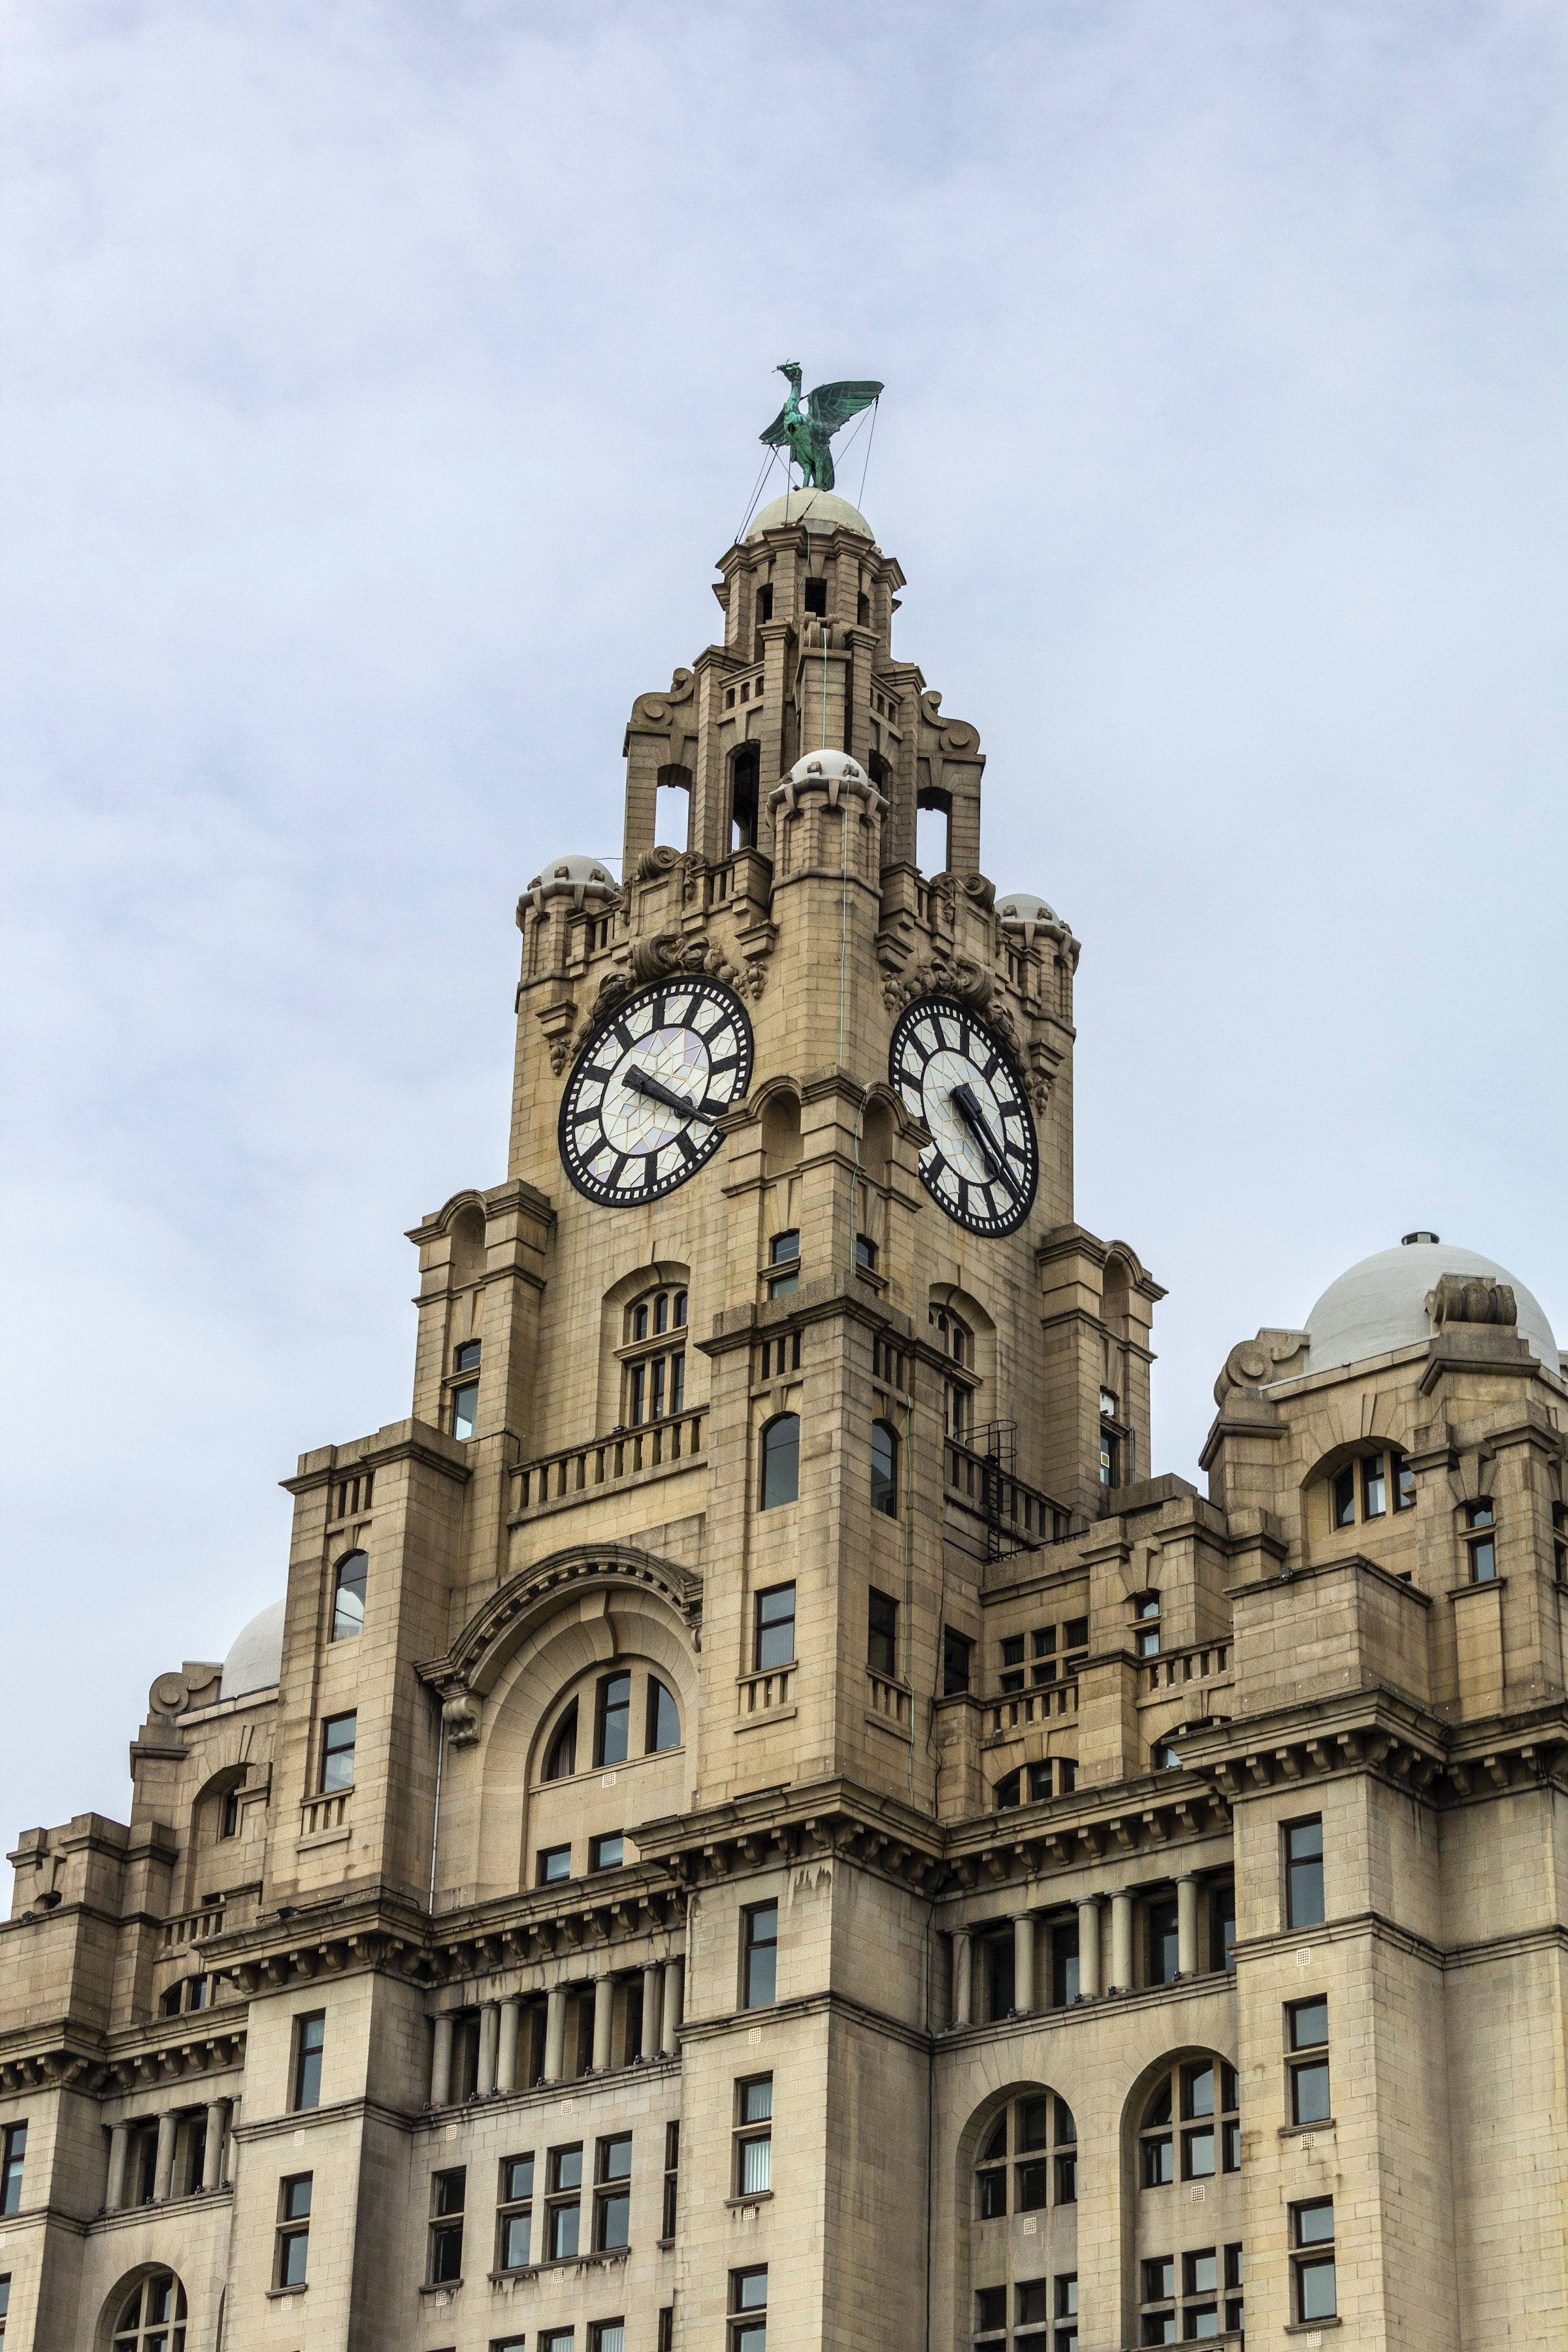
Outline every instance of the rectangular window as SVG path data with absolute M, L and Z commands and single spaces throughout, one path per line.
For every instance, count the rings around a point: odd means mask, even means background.
M 461 1441 L 473 1438 L 476 1430 L 479 1385 L 478 1381 L 458 1385 L 452 1392 L 452 1435 Z
M 316 2013 L 298 2018 L 295 2022 L 295 2040 L 292 2108 L 297 2111 L 315 2108 L 320 2105 L 324 2040 L 324 2013 Z
M 792 1583 L 760 1592 L 756 1599 L 755 1671 L 767 1671 L 793 1663 L 795 1657 L 795 1586 Z
M 1325 2198 L 1291 2208 L 1291 2241 L 1297 2251 L 1293 2256 L 1296 2317 L 1300 2325 L 1333 2317 L 1337 2315 L 1333 2201 Z
M 354 1778 L 354 1761 L 357 1729 L 357 1710 L 331 1717 L 323 1723 L 320 1790 L 322 1794 L 352 1787 Z
M 481 1357 L 481 1342 L 478 1340 L 468 1340 L 458 1344 L 455 1349 L 453 1366 L 454 1371 L 460 1372 L 477 1370 L 479 1365 Z
M 743 1912 L 743 1978 L 742 2006 L 748 2009 L 773 2004 L 776 1997 L 776 1961 L 779 1906 L 775 1902 L 749 1908 Z
M 1226 1880 L 1211 1890 L 1209 1911 L 1209 1968 L 1214 1970 L 1235 1969 L 1236 1901 L 1234 1882 Z
M 549 2158 L 546 2259 L 553 2261 L 574 2259 L 579 2252 L 581 2195 L 583 2181 L 583 2148 L 581 2143 L 552 2151 Z
M 629 1673 L 620 1673 L 603 1678 L 598 1685 L 596 1714 L 595 1762 L 596 1768 L 611 1768 L 626 1760 L 629 1750 L 629 1727 L 631 1699 L 631 1678 Z
M 773 1236 L 770 1244 L 769 1263 L 775 1265 L 797 1260 L 800 1254 L 798 1230 L 791 1230 Z
M 274 2284 L 281 2288 L 304 2285 L 308 2271 L 309 2223 L 312 2200 L 312 2176 L 309 2173 L 280 2179 Z
M 731 2352 L 766 2352 L 766 2312 L 769 2273 L 765 2265 L 732 2271 L 730 2275 Z
M 974 2327 L 977 2337 L 984 2337 L 994 2334 L 1001 2335 L 1006 2328 L 1007 2291 L 1004 2285 L 977 2290 L 975 2296 Z
M 11 2279 L 10 2274 L 0 2274 L 0 2343 L 5 2339 L 9 2304 Z
M 669 1360 L 669 1373 L 670 1379 L 668 1411 L 673 1415 L 678 1415 L 684 1411 L 686 1360 L 684 1350 L 673 1353 Z
M 1173 1897 L 1151 1903 L 1148 1907 L 1149 1960 L 1149 1980 L 1152 1985 L 1165 1985 L 1174 1982 L 1178 1974 L 1179 1948 L 1177 1902 Z
M 1160 1622 L 1161 1603 L 1157 1595 L 1151 1594 L 1143 1596 L 1135 1604 L 1134 1652 L 1139 1658 L 1145 1659 L 1157 1655 L 1161 1645 Z
M 589 2352 L 625 2352 L 625 2338 L 624 2321 L 620 2318 L 591 2322 L 589 2329 Z
M 1329 2062 L 1325 2056 L 1296 2066 L 1291 2070 L 1291 2121 L 1299 2125 L 1326 2121 L 1331 2117 Z
M 943 1629 L 943 1696 L 952 1696 L 967 1692 L 971 1687 L 973 1643 L 972 1640 L 951 1629 Z
M 1066 1622 L 1063 1628 L 1063 1643 L 1065 1651 L 1073 1652 L 1087 1649 L 1089 1639 L 1089 1618 L 1083 1617 Z M 1081 1658 L 1069 1657 L 1064 1660 L 1064 1672 L 1075 1673 L 1083 1662 Z
M 773 2077 L 770 2074 L 736 2082 L 736 2120 L 733 2193 L 740 2197 L 771 2193 L 771 2157 Z
M 568 1880 L 571 1875 L 571 1847 L 569 1843 L 540 1851 L 537 1859 L 537 1882 L 541 1886 Z
M 657 2352 L 673 2352 L 674 2343 L 674 2306 L 660 2307 L 658 2317 Z
M 590 1841 L 590 1870 L 596 1871 L 625 1866 L 625 1841 L 623 1832 L 613 1832 L 596 1836 Z
M 667 2243 L 674 2241 L 678 2215 L 679 2148 L 680 2126 L 678 2118 L 666 2123 L 665 2137 L 661 2241 Z
M 1362 1465 L 1363 1517 L 1368 1519 L 1385 1515 L 1387 1492 L 1384 1458 L 1381 1454 L 1364 1457 Z
M 1334 1477 L 1331 1491 L 1331 1515 L 1333 1528 L 1338 1528 L 1353 1526 L 1355 1522 L 1355 1474 L 1354 1464 L 1344 1466 Z
M 889 1596 L 872 1588 L 868 1595 L 868 1661 L 872 1671 L 890 1677 L 897 1675 L 899 1602 Z
M 437 2172 L 432 2179 L 428 2281 L 433 2284 L 450 2284 L 460 2280 L 463 2273 L 463 2218 L 466 2198 L 466 2168 L 460 2167 Z
M 537 2339 L 539 2352 L 573 2352 L 574 2341 L 574 2327 L 568 2326 L 541 2330 Z
M 1053 2006 L 1066 2006 L 1079 2000 L 1080 1988 L 1079 1928 L 1075 1923 L 1059 1926 L 1051 1932 L 1052 1998 Z
M 511 2270 L 528 2267 L 531 2258 L 531 2207 L 535 2162 L 531 2152 L 503 2159 L 500 2169 L 500 2199 L 498 2208 L 498 2269 Z
M 826 579 L 808 579 L 804 583 L 804 610 L 808 614 L 826 616 L 827 609 L 826 596 L 827 585 Z
M 623 2134 L 600 2139 L 597 2146 L 595 2231 L 595 2251 L 614 2251 L 626 2248 L 629 2242 L 630 2179 L 632 2165 L 632 2135 Z
M 338 1562 L 334 1574 L 332 1625 L 331 1637 L 333 1642 L 358 1636 L 363 1631 L 366 1580 L 368 1559 L 363 1551 L 355 1550 Z
M 1495 1540 L 1489 1534 L 1472 1542 L 1469 1547 L 1469 1572 L 1471 1581 L 1479 1583 L 1497 1580 Z
M 0 2137 L 0 2213 L 9 2215 L 20 2210 L 27 2126 L 23 2122 L 6 2127 Z
M 856 1262 L 858 1266 L 868 1270 L 875 1270 L 878 1257 L 878 1246 L 870 1237 L 864 1234 L 858 1234 L 856 1240 Z
M 1293 1928 L 1322 1923 L 1325 1918 L 1322 1826 L 1321 1817 L 1286 1826 L 1284 1832 L 1286 1868 L 1286 1925 Z
M 639 1426 L 645 1420 L 645 1404 L 647 1372 L 647 1365 L 639 1364 L 631 1368 L 628 1376 L 628 1395 L 627 1422 L 633 1427 Z
M 1415 1474 L 1402 1454 L 1395 1451 L 1391 1457 L 1394 1475 L 1396 1511 L 1402 1511 L 1415 1507 L 1416 1497 L 1416 1488 Z

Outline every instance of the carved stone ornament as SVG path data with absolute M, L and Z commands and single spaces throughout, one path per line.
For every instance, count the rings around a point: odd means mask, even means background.
M 1043 1109 L 1050 1093 L 1050 1075 L 1027 1067 L 1016 1022 L 995 977 L 971 958 L 958 954 L 950 960 L 933 956 L 905 975 L 889 974 L 883 983 L 883 1002 L 889 1011 L 897 1012 L 925 996 L 947 997 L 971 1008 L 984 1019 L 997 1035 L 1024 1082 L 1037 1112 Z
M 465 1746 L 477 1743 L 479 1737 L 481 1711 L 479 1700 L 467 1691 L 445 1698 L 442 1707 L 442 1717 L 449 1745 Z
M 1513 1287 L 1489 1277 L 1444 1274 L 1426 1299 L 1426 1310 L 1435 1331 L 1447 1324 L 1517 1326 L 1517 1305 Z
M 740 993 L 759 996 L 765 983 L 760 971 L 737 969 L 719 944 L 700 938 L 684 940 L 679 932 L 666 931 L 632 942 L 628 966 L 619 966 L 603 980 L 574 1050 L 579 1054 L 595 1034 L 601 1021 L 637 988 L 686 972 L 710 976 Z
M 637 864 L 637 877 L 639 881 L 649 882 L 664 878 L 683 862 L 683 853 L 667 845 L 658 845 L 642 853 Z
M 1310 1335 L 1303 1332 L 1265 1328 L 1254 1339 L 1239 1342 L 1232 1349 L 1214 1387 L 1215 1404 L 1223 1406 L 1226 1396 L 1235 1389 L 1261 1387 L 1283 1376 L 1279 1368 L 1296 1358 L 1306 1348 Z

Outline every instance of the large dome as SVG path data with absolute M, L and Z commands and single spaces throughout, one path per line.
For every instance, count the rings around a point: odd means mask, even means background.
M 1358 1263 L 1328 1286 L 1305 1320 L 1310 1339 L 1306 1368 L 1310 1371 L 1322 1371 L 1429 1340 L 1433 1331 L 1425 1301 L 1444 1274 L 1489 1276 L 1513 1288 L 1517 1305 L 1519 1334 L 1551 1370 L 1559 1369 L 1559 1353 L 1550 1324 L 1535 1297 L 1508 1270 L 1476 1252 L 1424 1237 L 1375 1254 Z
M 755 539 L 769 530 L 804 524 L 808 531 L 828 532 L 840 527 L 873 540 L 870 525 L 854 506 L 833 492 L 812 488 L 795 488 L 767 505 L 753 517 L 744 534 L 745 541 Z
M 228 1699 L 277 1685 L 280 1679 L 286 1601 L 280 1599 L 253 1618 L 242 1630 L 225 1656 L 219 1698 Z

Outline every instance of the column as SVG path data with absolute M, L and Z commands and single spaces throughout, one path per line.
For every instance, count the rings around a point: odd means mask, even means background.
M 496 2084 L 499 2025 L 499 2003 L 492 2000 L 483 2003 L 480 2011 L 476 2089 L 479 2096 L 493 2095 Z
M 112 2126 L 105 2207 L 106 2211 L 121 2210 L 125 2204 L 124 2189 L 126 2165 L 130 2144 L 132 2126 L 125 2121 Z
M 972 2018 L 972 1938 L 968 1930 L 951 1930 L 952 1980 L 952 2026 L 954 2030 L 968 2027 Z
M 1111 1896 L 1111 1990 L 1129 1990 L 1133 1982 L 1133 1897 L 1130 1892 L 1117 1891 Z
M 1199 1881 L 1195 1874 L 1180 1875 L 1176 1880 L 1178 1912 L 1178 1971 L 1184 1978 L 1198 1973 L 1198 1910 Z
M 218 2100 L 208 2103 L 206 2109 L 205 2155 L 201 2185 L 204 2191 L 215 2190 L 221 2186 L 223 2179 L 224 2136 L 227 2112 L 226 2101 Z
M 658 2056 L 660 2045 L 661 2001 L 661 1966 L 656 1961 L 644 1966 L 642 1972 L 642 1993 L 643 2000 L 640 2058 L 649 2063 Z
M 434 2021 L 434 2038 L 429 2104 L 434 2107 L 445 2106 L 450 2100 L 451 2065 L 454 2019 L 450 2012 L 438 2013 Z
M 547 2000 L 543 2079 L 550 2084 L 559 2083 L 563 2075 L 567 1993 L 564 1985 L 556 1984 L 549 1990 Z
M 154 2201 L 163 2201 L 171 2198 L 178 2116 L 172 2108 L 159 2116 L 154 2173 Z
M 1100 1958 L 1100 1910 L 1102 1898 L 1097 1895 L 1078 1899 L 1079 1928 L 1079 1979 L 1080 1999 L 1099 1998 L 1101 1989 Z
M 612 2034 L 616 1985 L 616 1979 L 605 1970 L 595 1981 L 592 2069 L 595 2075 L 610 2071 L 612 2061 Z
M 517 2064 L 521 2001 L 513 1995 L 500 2003 L 496 2081 L 497 2091 L 508 2095 L 517 2088 Z
M 683 2018 L 683 1990 L 684 1959 L 679 1956 L 672 1956 L 665 1961 L 663 1971 L 663 2012 L 660 2045 L 672 2055 L 679 2048 L 679 2031 Z
M 1026 1913 L 1015 1916 L 1013 1921 L 1014 1947 L 1014 2009 L 1017 2013 L 1025 2014 L 1033 2012 L 1037 2007 L 1035 1979 L 1036 1926 L 1033 1916 Z

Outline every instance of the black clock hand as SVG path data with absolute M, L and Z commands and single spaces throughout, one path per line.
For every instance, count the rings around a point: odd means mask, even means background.
M 961 1118 L 978 1146 L 984 1160 L 994 1180 L 1002 1181 L 1016 1200 L 1022 1197 L 1017 1184 L 1002 1156 L 1000 1148 L 989 1130 L 979 1105 L 968 1085 L 964 1083 L 953 1089 L 951 1098 Z
M 702 1107 L 683 1098 L 637 1066 L 633 1066 L 624 1074 L 621 1082 L 627 1089 L 640 1094 L 674 1110 L 686 1118 L 698 1118 L 711 1125 L 712 1116 Z

